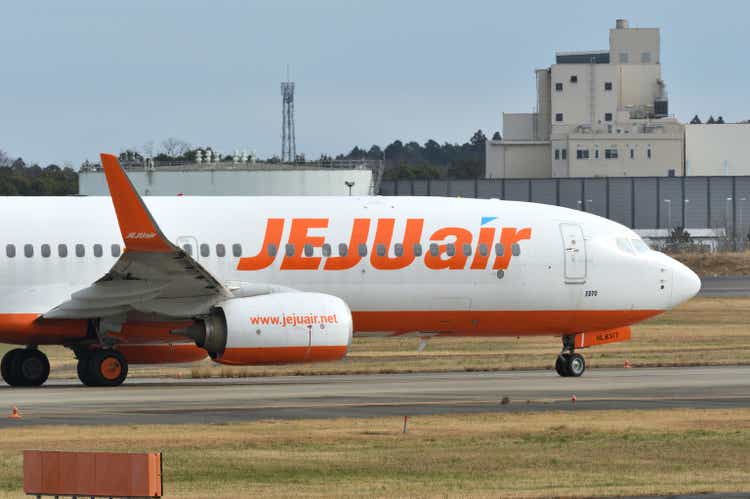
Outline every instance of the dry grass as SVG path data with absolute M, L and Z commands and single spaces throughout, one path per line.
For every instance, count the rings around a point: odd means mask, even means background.
M 530 337 L 523 338 L 433 338 L 424 352 L 417 351 L 418 340 L 414 338 L 356 338 L 348 356 L 341 362 L 279 366 L 237 367 L 220 366 L 208 360 L 197 363 L 167 366 L 131 366 L 131 377 L 160 376 L 193 378 L 333 374 L 382 373 L 532 369 L 551 369 L 560 345 L 559 337 Z M 750 298 L 697 298 L 674 310 L 634 327 L 633 341 L 591 348 L 585 352 L 589 367 L 621 367 L 627 358 L 635 367 L 657 366 L 750 364 Z M 61 347 L 45 347 L 53 368 L 52 377 L 75 378 L 75 362 L 71 352 Z
M 674 258 L 680 261 L 689 267 L 701 277 L 726 276 L 745 276 L 750 275 L 750 251 L 742 252 L 700 253 L 681 253 L 670 255 Z
M 154 426 L 100 427 L 35 427 L 0 430 L 0 497 L 21 497 L 21 450 L 28 448 L 138 451 L 163 450 L 165 462 L 165 489 L 169 497 L 393 497 L 398 496 L 559 497 L 749 491 L 750 485 L 750 409 L 731 410 L 677 410 L 522 413 L 414 417 L 410 420 L 408 434 L 401 434 L 401 418 L 270 421 L 222 425 Z

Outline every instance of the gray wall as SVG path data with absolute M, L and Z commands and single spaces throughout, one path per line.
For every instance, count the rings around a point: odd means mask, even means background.
M 750 176 L 720 176 L 716 177 L 649 177 L 607 178 L 435 180 L 419 180 L 381 181 L 380 195 L 425 195 L 476 198 L 493 198 L 534 202 L 568 207 L 582 210 L 606 217 L 635 229 L 671 228 L 681 226 L 688 229 L 723 228 L 735 239 L 739 247 L 747 246 L 747 235 L 750 230 Z

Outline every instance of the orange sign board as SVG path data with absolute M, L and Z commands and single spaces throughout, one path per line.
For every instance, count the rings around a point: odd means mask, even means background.
M 24 454 L 24 492 L 29 495 L 105 496 L 130 497 L 162 497 L 162 474 L 161 453 L 66 452 L 26 450 Z
M 580 333 L 575 336 L 575 348 L 582 348 L 611 343 L 627 341 L 631 339 L 631 328 L 628 326 L 618 328 L 609 330 Z

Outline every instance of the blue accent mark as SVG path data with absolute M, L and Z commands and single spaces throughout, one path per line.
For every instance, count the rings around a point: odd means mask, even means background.
M 481 220 L 481 225 L 485 225 L 485 224 L 497 219 L 499 217 L 482 217 Z

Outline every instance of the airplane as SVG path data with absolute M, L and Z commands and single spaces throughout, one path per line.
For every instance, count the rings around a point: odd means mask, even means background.
M 42 386 L 51 369 L 40 345 L 64 345 L 77 357 L 77 375 L 86 386 L 118 386 L 126 379 L 130 364 L 194 362 L 208 357 L 224 365 L 252 365 L 341 360 L 346 354 L 354 335 L 413 336 L 546 336 L 562 338 L 562 347 L 554 366 L 560 377 L 580 377 L 587 367 L 580 351 L 591 346 L 631 339 L 630 326 L 674 307 L 698 294 L 700 278 L 682 263 L 649 248 L 637 234 L 625 226 L 593 214 L 555 206 L 502 200 L 418 197 L 140 197 L 114 155 L 101 154 L 110 197 L 0 197 L 0 275 L 0 342 L 24 346 L 8 351 L 1 360 L 2 377 L 10 386 Z

